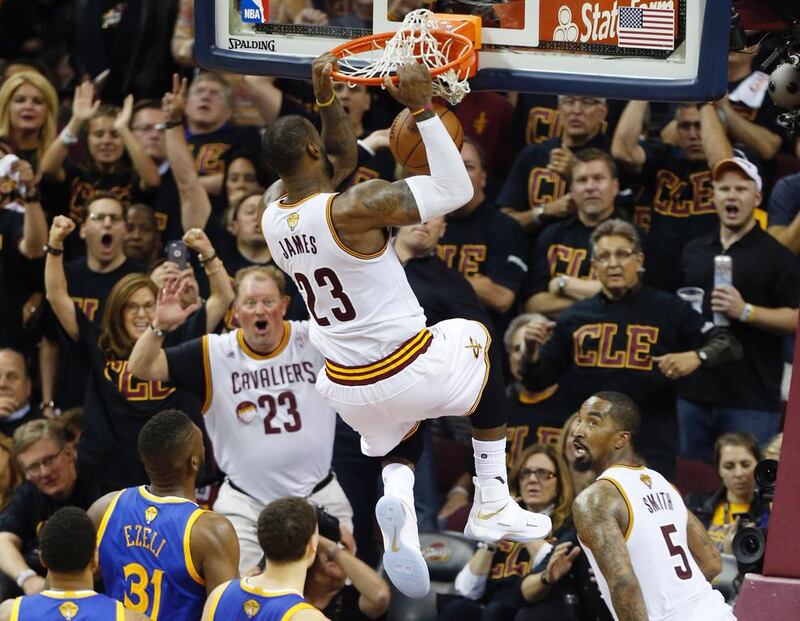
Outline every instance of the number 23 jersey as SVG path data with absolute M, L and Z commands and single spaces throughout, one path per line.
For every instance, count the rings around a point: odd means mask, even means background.
M 323 365 L 323 358 L 309 340 L 308 322 L 285 321 L 283 325 L 283 335 L 276 349 L 269 353 L 259 353 L 249 347 L 240 329 L 222 335 L 212 334 L 167 350 L 170 376 L 175 384 L 187 387 L 201 398 L 205 426 L 218 464 L 234 484 L 262 503 L 286 496 L 309 496 L 316 485 L 328 475 L 331 466 L 336 414 L 315 389 L 317 375 Z
M 730 609 L 724 602 L 722 595 L 713 589 L 702 573 L 688 546 L 687 509 L 678 491 L 658 472 L 649 468 L 617 465 L 605 470 L 597 479 L 612 482 L 624 499 L 628 509 L 629 525 L 625 537 L 627 550 L 644 599 L 649 619 L 663 621 L 716 621 L 733 619 Z M 609 587 L 590 549 L 580 541 L 595 575 L 599 589 L 614 617 L 618 618 L 613 608 Z

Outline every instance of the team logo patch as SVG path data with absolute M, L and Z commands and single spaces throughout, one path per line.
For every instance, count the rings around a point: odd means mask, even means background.
M 295 212 L 288 216 L 287 220 L 287 224 L 291 231 L 294 231 L 296 227 L 299 222 L 299 214 Z
M 158 513 L 158 509 L 153 506 L 149 506 L 145 511 L 145 519 L 147 524 L 149 524 L 157 517 Z
M 70 621 L 75 618 L 79 610 L 79 608 L 74 602 L 70 601 L 64 601 L 58 608 L 59 612 L 66 621 Z
M 473 354 L 476 359 L 480 356 L 480 352 L 484 347 L 476 341 L 471 337 L 469 339 L 469 344 L 465 346 L 465 348 L 471 349 Z
M 251 619 L 257 615 L 260 609 L 260 605 L 259 602 L 253 599 L 249 599 L 243 603 L 243 609 L 246 616 Z
M 640 474 L 640 479 L 648 488 L 652 489 L 652 480 L 650 476 L 646 474 Z
M 249 424 L 255 418 L 257 409 L 256 405 L 253 402 L 245 401 L 238 404 L 236 408 L 236 415 L 238 419 L 244 423 Z

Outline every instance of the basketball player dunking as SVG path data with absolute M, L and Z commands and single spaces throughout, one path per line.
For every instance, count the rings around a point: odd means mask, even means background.
M 699 520 L 687 510 L 678 491 L 659 473 L 644 466 L 634 452 L 633 442 L 640 427 L 640 416 L 636 404 L 624 394 L 609 391 L 595 394 L 581 405 L 573 434 L 577 469 L 592 470 L 599 478 L 578 496 L 573 505 L 573 514 L 580 542 L 594 571 L 602 596 L 617 621 L 736 621 L 720 592 L 713 590 L 709 582 L 722 569 L 719 554 Z
M 384 539 L 384 567 L 395 586 L 409 597 L 421 597 L 430 589 L 427 568 L 420 551 L 413 500 L 413 466 L 421 451 L 421 437 L 415 433 L 421 419 L 470 414 L 476 469 L 476 496 L 464 534 L 487 541 L 506 539 L 523 541 L 546 536 L 551 528 L 549 517 L 524 511 L 509 495 L 505 462 L 506 425 L 503 380 L 499 364 L 489 362 L 497 356 L 486 328 L 478 322 L 454 318 L 426 329 L 424 313 L 414 295 L 389 240 L 389 228 L 427 221 L 458 209 L 471 199 L 472 185 L 458 150 L 431 106 L 432 84 L 427 68 L 414 62 L 398 68 L 399 85 L 384 84 L 391 95 L 411 111 L 423 140 L 431 170 L 430 176 L 416 176 L 393 183 L 377 179 L 358 184 L 337 195 L 333 190 L 351 171 L 356 159 L 356 141 L 348 118 L 334 94 L 330 75 L 336 60 L 327 54 L 314 61 L 312 78 L 322 120 L 322 135 L 301 116 L 284 116 L 267 128 L 263 143 L 266 162 L 280 177 L 285 194 L 265 207 L 261 226 L 275 263 L 292 277 L 304 297 L 311 316 L 310 338 L 327 360 L 317 379 L 317 389 L 360 436 L 363 453 L 382 458 L 385 493 L 375 508 Z

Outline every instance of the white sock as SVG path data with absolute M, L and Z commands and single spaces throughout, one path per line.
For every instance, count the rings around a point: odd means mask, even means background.
M 414 471 L 407 465 L 400 463 L 392 463 L 385 465 L 382 471 L 382 475 L 385 491 L 406 496 L 413 501 L 414 495 L 413 491 L 414 485 Z
M 488 485 L 506 484 L 508 479 L 506 467 L 506 438 L 492 441 L 484 441 L 473 439 L 472 440 L 477 477 L 478 477 L 479 484 Z

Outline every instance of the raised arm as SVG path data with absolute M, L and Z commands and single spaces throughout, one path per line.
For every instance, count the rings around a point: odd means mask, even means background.
M 631 563 L 623 533 L 627 528 L 630 517 L 624 501 L 618 490 L 610 482 L 600 480 L 596 482 L 579 495 L 573 505 L 573 516 L 579 537 L 591 551 L 603 576 L 608 584 L 614 610 L 619 621 L 648 621 L 648 615 L 640 586 Z
M 128 370 L 139 379 L 150 381 L 170 381 L 169 370 L 166 354 L 163 349 L 163 340 L 165 335 L 179 326 L 193 313 L 200 308 L 198 304 L 183 308 L 181 301 L 182 288 L 189 284 L 176 277 L 170 277 L 158 293 L 154 318 L 150 329 L 146 330 L 136 341 L 128 361 Z
M 93 101 L 94 95 L 94 86 L 90 81 L 86 81 L 76 87 L 73 98 L 72 111 L 72 117 L 57 139 L 50 144 L 43 155 L 38 174 L 49 175 L 60 181 L 64 181 L 65 175 L 62 165 L 69 152 L 69 147 L 76 142 L 84 125 L 99 108 L 101 101 Z
M 333 90 L 331 74 L 336 64 L 336 60 L 331 54 L 323 54 L 314 60 L 312 67 L 312 82 L 322 124 L 321 135 L 327 155 L 333 164 L 334 172 L 332 179 L 332 185 L 336 187 L 353 172 L 357 163 L 357 141 L 349 118 Z
M 709 581 L 713 580 L 722 570 L 722 564 L 719 550 L 709 537 L 706 529 L 697 517 L 692 513 L 688 511 L 687 534 L 687 542 L 691 553 L 701 570 L 706 579 Z
M 200 228 L 191 228 L 184 234 L 183 239 L 187 246 L 199 254 L 201 263 L 209 280 L 210 294 L 206 302 L 206 332 L 212 332 L 224 317 L 235 298 L 235 294 L 230 277 L 222 261 L 217 255 L 211 243 L 205 233 Z
M 113 125 L 114 129 L 122 139 L 125 147 L 134 169 L 139 177 L 143 189 L 160 187 L 160 176 L 158 168 L 152 158 L 145 153 L 140 144 L 133 135 L 130 129 L 130 122 L 132 114 L 134 100 L 133 95 L 128 95 L 124 100 L 122 108 L 115 118 Z
M 473 187 L 458 149 L 431 105 L 432 85 L 427 67 L 416 63 L 409 63 L 398 67 L 399 84 L 395 87 L 387 77 L 384 86 L 397 101 L 407 106 L 412 113 L 426 150 L 431 175 L 420 175 L 392 183 L 377 179 L 355 185 L 342 195 L 342 201 L 336 200 L 333 205 L 336 224 L 350 233 L 357 233 L 387 226 L 400 226 L 422 222 L 445 215 L 463 206 L 473 197 Z
M 620 118 L 614 133 L 611 151 L 613 157 L 628 168 L 634 170 L 640 170 L 645 163 L 646 155 L 639 141 L 649 104 L 645 101 L 630 101 L 626 106 Z
M 699 106 L 702 142 L 709 168 L 713 168 L 719 161 L 733 157 L 733 150 L 724 128 L 717 113 L 716 107 L 713 104 L 710 103 Z
M 726 95 L 718 104 L 722 109 L 726 116 L 728 134 L 734 142 L 741 142 L 754 150 L 762 160 L 769 161 L 776 155 L 783 141 L 779 135 L 745 118 L 731 106 L 729 99 Z
M 25 210 L 23 222 L 23 236 L 18 245 L 18 250 L 21 255 L 29 259 L 40 258 L 44 253 L 43 247 L 47 240 L 48 231 L 46 218 L 38 194 L 34 172 L 30 164 L 24 160 L 19 160 L 13 163 L 11 169 L 19 173 L 20 184 L 24 184 L 26 191 L 22 199 L 25 206 Z
M 184 231 L 194 228 L 204 229 L 212 211 L 212 207 L 208 194 L 200 182 L 195 167 L 191 151 L 185 137 L 183 122 L 187 88 L 187 79 L 182 80 L 174 73 L 172 91 L 165 94 L 162 100 L 162 109 L 165 114 L 167 127 L 165 137 L 167 157 L 179 191 L 182 227 Z
M 63 264 L 63 241 L 76 227 L 75 223 L 69 218 L 65 216 L 56 216 L 50 230 L 49 245 L 52 250 L 47 253 L 45 265 L 45 281 L 46 297 L 59 322 L 71 339 L 77 340 L 79 336 L 79 331 L 75 305 L 69 295 Z

